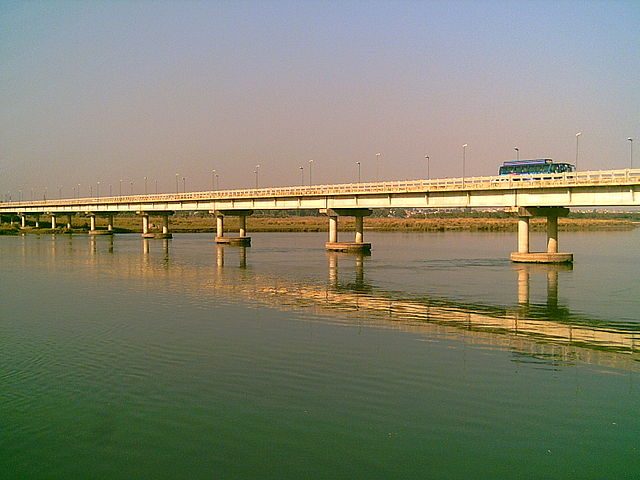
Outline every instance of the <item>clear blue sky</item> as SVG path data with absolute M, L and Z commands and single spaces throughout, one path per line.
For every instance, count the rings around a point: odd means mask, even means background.
M 222 188 L 252 186 L 256 164 L 260 164 L 260 185 L 300 184 L 300 165 L 308 181 L 308 160 L 313 159 L 313 183 L 355 181 L 360 160 L 363 180 L 375 179 L 375 153 L 382 152 L 381 176 L 390 179 L 426 177 L 425 154 L 431 157 L 431 177 L 460 176 L 463 143 L 467 143 L 467 175 L 491 175 L 502 161 L 515 157 L 514 146 L 519 146 L 522 158 L 550 157 L 560 161 L 575 161 L 575 133 L 580 131 L 580 169 L 626 168 L 629 163 L 629 137 L 640 138 L 640 1 L 575 2 L 571 1 L 370 2 L 320 1 L 191 2 L 179 1 L 28 2 L 0 1 L 0 190 L 1 194 L 47 190 L 51 196 L 72 195 L 72 187 L 80 182 L 84 194 L 100 180 L 104 193 L 112 183 L 115 194 L 120 179 L 141 193 L 146 175 L 151 189 L 157 178 L 161 191 L 175 190 L 175 173 L 186 177 L 187 189 L 210 189 L 212 168 L 217 170 Z M 640 140 L 635 163 L 640 167 Z

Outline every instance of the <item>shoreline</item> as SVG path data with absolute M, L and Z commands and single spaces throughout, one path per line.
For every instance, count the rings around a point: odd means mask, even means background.
M 375 232 L 513 232 L 517 232 L 517 218 L 513 217 L 496 218 L 488 217 L 395 218 L 381 217 L 367 217 L 364 222 L 365 230 Z M 310 216 L 274 217 L 252 216 L 247 218 L 247 231 L 252 232 L 328 232 L 328 219 L 323 216 Z M 640 222 L 629 219 L 575 218 L 559 218 L 558 230 L 563 231 L 627 231 L 640 227 Z M 173 216 L 171 220 L 170 230 L 174 233 L 216 233 L 214 217 L 194 216 Z M 66 228 L 50 229 L 46 224 L 41 228 L 37 229 L 30 227 L 21 230 L 18 226 L 0 225 L 0 235 L 69 233 Z M 114 233 L 141 233 L 141 220 L 134 216 L 118 217 L 114 226 Z M 72 233 L 86 233 L 88 229 L 87 221 L 79 217 L 73 224 Z M 532 218 L 530 225 L 531 231 L 546 231 L 546 222 L 544 218 Z M 352 231 L 355 225 L 353 217 L 340 218 L 339 231 Z M 230 217 L 225 223 L 225 231 L 233 232 L 238 229 L 238 218 Z M 152 231 L 156 231 L 161 223 L 152 216 L 151 227 Z M 98 217 L 97 226 L 106 229 L 106 219 Z

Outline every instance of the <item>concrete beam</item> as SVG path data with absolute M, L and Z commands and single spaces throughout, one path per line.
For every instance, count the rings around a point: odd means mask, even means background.
M 326 209 L 320 209 L 319 212 L 328 215 L 329 217 L 340 216 L 364 217 L 372 215 L 372 210 L 368 208 L 328 208 Z
M 542 217 L 540 216 L 549 217 L 553 216 L 556 217 L 564 217 L 568 216 L 570 212 L 569 208 L 563 207 L 516 207 L 508 209 L 507 208 L 507 212 L 512 213 L 516 213 L 520 217 Z

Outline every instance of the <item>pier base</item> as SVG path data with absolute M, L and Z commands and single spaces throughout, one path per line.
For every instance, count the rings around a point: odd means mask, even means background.
M 215 239 L 215 243 L 218 244 L 236 246 L 251 246 L 251 236 L 226 237 L 222 236 L 217 236 Z
M 371 243 L 357 242 L 326 242 L 325 247 L 327 251 L 341 252 L 358 253 L 370 253 L 371 249 Z
M 99 230 L 95 229 L 97 230 L 89 230 L 88 234 L 91 235 L 113 235 L 113 231 L 103 230 Z
M 573 253 L 559 253 L 537 252 L 529 252 L 525 253 L 519 252 L 513 252 L 510 256 L 511 261 L 521 263 L 545 263 L 549 264 L 566 263 L 573 263 Z

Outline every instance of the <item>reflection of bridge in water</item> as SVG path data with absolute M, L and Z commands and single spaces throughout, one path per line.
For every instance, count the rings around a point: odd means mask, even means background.
M 463 302 L 440 297 L 409 297 L 402 292 L 384 291 L 367 282 L 365 273 L 366 255 L 326 252 L 328 265 L 326 283 L 312 283 L 279 275 L 258 273 L 248 268 L 247 247 L 215 246 L 215 266 L 185 265 L 171 261 L 170 241 L 154 242 L 144 239 L 142 243 L 142 260 L 139 268 L 133 266 L 125 271 L 127 275 L 159 277 L 165 275 L 176 276 L 190 295 L 220 294 L 252 301 L 281 310 L 314 308 L 317 314 L 332 316 L 340 323 L 351 324 L 353 319 L 365 319 L 369 325 L 460 340 L 462 335 L 467 343 L 505 348 L 538 361 L 554 364 L 578 361 L 640 371 L 640 324 L 619 323 L 582 316 L 558 304 L 558 273 L 572 266 L 514 264 L 512 268 L 517 286 L 517 304 L 505 306 Z M 535 276 L 547 276 L 546 304 L 530 304 L 530 279 Z M 104 251 L 113 252 L 113 238 L 89 238 L 93 259 Z

